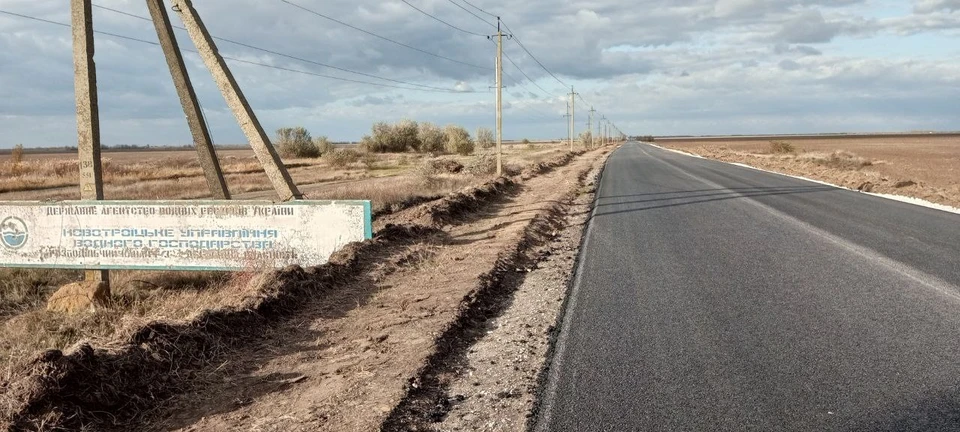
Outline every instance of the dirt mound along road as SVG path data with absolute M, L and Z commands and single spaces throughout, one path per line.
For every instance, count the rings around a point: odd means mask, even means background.
M 173 415 L 158 423 L 157 430 L 298 430 L 375 431 L 416 383 L 428 358 L 438 350 L 437 340 L 463 316 L 494 275 L 515 270 L 507 264 L 526 240 L 530 223 L 552 212 L 557 201 L 578 188 L 578 180 L 606 150 L 595 152 L 518 185 L 506 198 L 473 208 L 474 213 L 444 231 L 445 235 L 423 243 L 385 267 L 372 286 L 345 286 L 340 291 L 367 290 L 375 294 L 340 317 L 330 318 L 330 304 L 319 304 L 272 330 L 270 336 L 238 357 L 248 373 L 226 378 L 224 382 L 176 401 Z M 384 224 L 414 216 L 423 217 L 424 209 L 418 208 L 386 218 Z M 437 214 L 459 214 L 459 210 L 437 210 Z M 434 209 L 450 209 L 444 203 L 437 203 Z M 302 377 L 303 381 L 287 384 L 288 380 Z
M 42 429 L 57 424 L 96 424 L 98 429 L 127 429 L 132 424 L 147 430 L 233 430 L 238 428 L 268 430 L 374 430 L 405 394 L 409 378 L 416 376 L 426 357 L 435 350 L 435 339 L 461 314 L 463 305 L 504 252 L 517 249 L 530 222 L 566 192 L 577 187 L 578 172 L 586 171 L 594 160 L 607 152 L 606 148 L 571 161 L 572 155 L 536 168 L 543 176 L 494 181 L 489 195 L 468 192 L 469 206 L 461 198 L 432 203 L 382 218 L 381 224 L 414 219 L 434 226 L 453 224 L 445 231 L 384 225 L 376 240 L 352 246 L 329 265 L 305 270 L 296 268 L 273 274 L 259 297 L 240 310 L 213 311 L 190 323 L 153 325 L 130 338 L 125 345 L 106 350 L 82 346 L 68 355 L 50 351 L 3 386 L 8 397 L 3 412 L 17 427 Z M 101 385 L 101 391 L 83 390 L 89 385 Z M 194 391 L 176 396 L 186 388 Z

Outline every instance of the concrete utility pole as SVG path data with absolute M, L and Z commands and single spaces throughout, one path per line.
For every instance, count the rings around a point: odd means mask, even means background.
M 573 86 L 571 86 L 570 101 L 570 152 L 574 151 L 575 128 L 575 98 L 576 94 Z
M 593 123 L 593 118 L 595 111 L 594 107 L 591 106 L 591 108 L 589 112 L 588 129 L 590 131 L 591 137 L 590 148 L 594 148 L 596 144 L 596 136 L 594 135 L 592 127 Z
M 606 145 L 607 143 L 607 137 L 606 124 L 607 120 L 605 116 L 603 116 L 601 120 L 602 124 L 601 128 L 602 128 L 601 136 L 602 138 L 602 145 Z
M 221 91 L 228 106 L 232 110 L 258 159 L 282 201 L 303 198 L 301 194 L 262 127 L 231 72 L 219 53 L 213 40 L 193 6 L 191 0 L 173 0 L 174 10 L 178 12 L 188 33 Z
M 570 105 L 568 101 L 566 104 L 566 114 L 562 115 L 561 117 L 565 119 L 566 119 L 566 123 L 568 135 L 568 141 L 572 140 L 571 126 L 570 128 L 569 118 L 571 117 L 570 112 Z M 572 143 L 571 146 L 572 148 Z
M 78 135 L 78 150 L 80 173 L 80 200 L 103 200 L 104 196 L 103 192 L 101 150 L 96 69 L 94 58 L 95 50 L 91 0 L 71 0 L 71 9 L 75 81 L 75 89 Z M 109 272 L 102 270 L 86 270 L 84 279 L 89 282 L 100 282 L 109 283 Z
M 503 172 L 502 157 L 502 74 L 503 70 L 502 65 L 502 44 L 503 34 L 500 25 L 500 21 L 498 17 L 497 49 L 496 66 L 496 83 L 497 87 L 496 96 L 496 113 L 497 135 L 497 141 L 496 145 L 497 151 L 497 177 L 501 176 Z
M 168 15 L 164 6 L 163 0 L 146 0 L 151 16 L 177 92 L 187 120 L 198 154 L 200 164 L 203 169 L 210 190 L 213 198 L 228 200 L 230 196 L 208 128 L 204 121 L 200 105 L 196 94 L 191 82 Z

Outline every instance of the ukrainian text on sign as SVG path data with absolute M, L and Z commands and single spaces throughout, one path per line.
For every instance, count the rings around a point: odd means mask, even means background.
M 370 206 L 368 201 L 298 201 L 282 204 L 251 202 L 100 202 L 23 203 L 0 203 L 0 266 L 96 269 L 132 269 L 231 270 L 279 268 L 292 264 L 311 266 L 325 263 L 331 254 L 345 245 L 372 237 Z

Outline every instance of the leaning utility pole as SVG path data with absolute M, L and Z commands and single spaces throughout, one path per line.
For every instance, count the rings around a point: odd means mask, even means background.
M 162 0 L 146 0 L 147 5 L 150 13 L 178 95 L 199 156 L 199 162 L 204 172 L 211 193 L 214 198 L 228 200 L 230 196 L 208 128 L 204 121 L 200 105 L 192 84 L 170 21 Z
M 301 199 L 302 195 L 283 164 L 276 150 L 270 141 L 232 74 L 218 51 L 213 39 L 207 30 L 190 0 L 173 0 L 174 10 L 178 12 L 203 61 L 212 74 L 228 106 L 232 110 L 257 157 L 281 200 Z
M 91 0 L 71 0 L 71 13 L 73 36 L 73 46 L 75 81 L 75 92 L 78 134 L 78 150 L 80 174 L 80 200 L 104 200 L 103 188 L 100 133 L 96 68 L 94 58 L 95 50 Z M 88 270 L 84 272 L 86 282 L 109 282 L 109 273 L 104 270 Z

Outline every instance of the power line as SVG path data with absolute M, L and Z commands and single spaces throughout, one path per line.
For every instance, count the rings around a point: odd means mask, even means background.
M 407 90 L 448 93 L 479 93 L 475 91 L 461 91 L 412 83 L 380 77 L 370 76 L 377 78 L 396 82 L 404 85 L 415 86 L 414 88 L 345 78 L 293 69 L 240 59 L 226 56 L 221 56 L 226 60 L 249 64 L 279 70 L 354 83 Z M 68 28 L 72 25 L 36 17 L 24 15 L 0 9 L 0 13 Z M 159 43 L 142 39 L 101 31 L 94 31 L 95 33 L 141 43 L 149 44 L 155 46 L 159 46 Z M 198 54 L 200 53 L 194 50 L 186 49 L 182 51 Z
M 542 87 L 538 85 L 535 81 L 520 68 L 518 64 L 514 62 L 506 52 L 503 52 L 503 56 L 525 77 L 526 77 L 528 81 L 539 89 L 545 94 L 549 97 L 557 97 L 557 96 L 547 91 Z M 519 84 L 521 82 L 515 78 L 511 76 L 509 77 Z M 490 40 L 495 44 L 497 43 Z
M 406 0 L 400 0 L 404 3 L 421 13 L 456 30 L 472 35 L 486 37 L 486 35 L 477 33 L 462 29 L 447 22 L 435 16 L 424 11 L 410 3 Z
M 290 5 L 317 16 L 334 22 L 353 29 L 400 46 L 420 52 L 428 55 L 475 68 L 483 70 L 489 70 L 492 68 L 477 65 L 465 62 L 441 55 L 437 54 L 394 40 L 355 26 L 323 14 L 286 0 L 279 0 Z
M 522 70 L 505 51 L 502 55 L 522 74 L 532 84 L 536 86 L 542 92 L 549 97 L 555 97 L 557 96 L 547 91 L 542 87 L 532 80 L 528 74 Z M 503 74 L 510 78 L 515 83 L 526 89 L 530 92 L 533 93 L 530 89 L 526 88 L 521 82 L 521 81 L 511 76 L 504 70 Z M 498 44 L 491 39 L 490 41 L 495 45 Z
M 464 3 L 481 12 L 499 20 L 499 16 L 495 15 L 484 10 L 474 5 L 467 0 L 462 0 Z
M 453 0 L 448 0 L 448 1 L 456 6 L 461 9 L 472 15 L 481 21 L 495 28 L 497 27 L 496 25 L 481 17 L 475 13 L 461 5 Z
M 578 98 L 585 104 L 587 105 L 591 105 L 578 93 L 577 94 Z
M 393 79 L 367 73 L 355 71 L 348 69 L 316 61 L 295 56 L 264 48 L 229 39 L 215 36 L 210 36 L 214 39 L 251 49 L 290 59 L 333 69 L 345 72 L 363 76 L 421 88 L 449 92 L 456 92 L 458 91 L 428 85 L 412 83 L 400 80 Z M 93 6 L 127 16 L 147 21 L 152 22 L 152 19 L 123 11 L 98 5 Z M 182 30 L 186 30 L 185 28 L 178 26 L 173 27 Z M 350 80 L 350 82 L 358 82 L 358 80 Z
M 253 65 L 274 69 L 290 72 L 320 77 L 355 83 L 407 90 L 413 90 L 444 93 L 478 93 L 475 91 L 461 91 L 446 89 L 435 90 L 397 86 L 388 84 L 378 83 L 332 76 L 318 73 L 293 69 L 257 62 L 222 56 L 226 60 Z M 188 50 L 188 52 L 197 53 L 196 51 Z
M 1 13 L 22 18 L 70 28 L 71 24 L 62 23 L 45 19 L 21 14 L 3 10 L 0 10 Z M 133 41 L 159 46 L 159 43 L 136 38 L 102 31 L 95 30 L 94 33 L 100 34 Z
M 501 22 L 506 30 L 513 35 L 513 39 L 525 52 L 551 76 L 565 87 L 569 87 L 566 83 L 561 80 L 552 72 L 543 65 L 526 47 L 519 39 L 513 31 L 501 20 Z
M 538 84 L 517 65 L 509 56 L 505 51 L 503 54 L 506 59 L 512 64 L 516 67 L 518 71 L 520 71 L 523 76 L 535 86 L 541 90 L 545 94 L 551 97 L 557 97 L 557 96 L 549 92 L 542 87 Z

